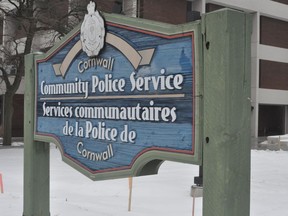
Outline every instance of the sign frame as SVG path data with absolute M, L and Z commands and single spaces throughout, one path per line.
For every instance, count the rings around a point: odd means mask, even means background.
M 203 78 L 201 72 L 202 57 L 201 28 L 200 21 L 198 21 L 181 25 L 175 25 L 156 22 L 148 20 L 129 18 L 124 16 L 113 14 L 103 14 L 107 25 L 118 26 L 140 32 L 143 32 L 168 37 L 172 37 L 176 35 L 184 35 L 193 32 L 192 46 L 193 58 L 193 77 L 194 81 L 192 102 L 193 100 L 193 133 L 194 135 L 192 139 L 193 145 L 193 154 L 187 154 L 154 150 L 148 151 L 137 157 L 132 166 L 124 170 L 115 170 L 104 172 L 92 173 L 76 161 L 71 160 L 70 158 L 66 156 L 57 138 L 50 136 L 42 135 L 36 132 L 36 124 L 37 118 L 36 114 L 37 100 L 35 100 L 34 113 L 35 117 L 34 128 L 34 140 L 45 142 L 50 142 L 54 143 L 59 147 L 63 161 L 86 176 L 93 180 L 101 180 L 119 178 L 131 176 L 137 176 L 149 174 L 156 174 L 163 161 L 168 160 L 177 162 L 190 163 L 198 165 L 202 165 L 202 130 L 201 126 L 203 122 L 202 116 L 203 104 L 202 98 L 203 93 L 202 86 Z M 37 71 L 37 64 L 48 59 L 52 56 L 69 42 L 69 40 L 79 33 L 80 29 L 80 25 L 67 35 L 56 45 L 50 49 L 46 54 L 36 55 L 35 62 L 35 71 Z M 35 96 L 37 97 L 36 91 L 37 85 L 36 86 L 37 78 L 35 78 Z

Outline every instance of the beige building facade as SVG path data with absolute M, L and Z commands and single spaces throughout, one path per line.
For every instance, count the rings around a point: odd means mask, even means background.
M 98 10 L 108 13 L 119 13 L 127 16 L 136 17 L 175 24 L 179 24 L 200 19 L 203 14 L 224 8 L 229 8 L 247 12 L 251 14 L 253 20 L 251 60 L 251 133 L 254 138 L 271 135 L 282 134 L 288 133 L 288 12 L 288 0 L 178 0 L 93 0 L 97 3 Z M 7 42 L 10 35 L 19 34 L 18 42 L 25 40 L 25 37 L 21 37 L 21 29 L 17 23 L 5 19 L 2 14 L 2 20 L 0 24 L 0 49 L 7 45 L 12 46 Z M 16 106 L 14 124 L 17 128 L 18 132 L 13 134 L 16 136 L 21 136 L 21 126 L 23 129 L 23 106 L 20 106 L 23 102 L 24 85 L 21 85 L 15 98 L 15 104 Z M 36 36 L 34 40 L 33 49 L 35 51 L 44 50 L 52 46 L 50 42 L 50 38 L 55 36 L 56 32 L 50 31 Z M 72 0 L 64 0 L 65 3 L 61 10 L 69 11 L 71 4 L 76 3 Z M 0 85 L 1 103 L 2 103 L 5 87 L 2 82 Z M 16 69 L 10 64 L 11 78 L 12 79 Z M 0 54 L 0 63 L 4 62 Z M 20 53 L 23 47 L 19 46 Z M 53 0 L 56 2 L 61 0 Z

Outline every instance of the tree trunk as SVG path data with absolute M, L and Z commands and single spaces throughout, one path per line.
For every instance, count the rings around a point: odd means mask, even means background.
M 7 146 L 12 144 L 12 126 L 13 108 L 13 100 L 14 94 L 8 91 L 5 94 L 3 102 L 4 104 L 3 121 L 4 119 L 3 126 L 3 145 Z

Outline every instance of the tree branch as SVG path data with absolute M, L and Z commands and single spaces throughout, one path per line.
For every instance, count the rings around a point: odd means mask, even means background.
M 11 90 L 14 92 L 12 93 L 16 93 L 16 92 L 18 89 L 22 80 L 22 78 L 24 74 L 24 62 L 23 57 L 20 59 L 20 63 L 18 65 L 17 69 L 18 69 L 16 74 L 15 77 L 13 84 L 11 86 Z
M 5 8 L 0 7 L 0 11 L 4 13 L 6 15 L 10 15 L 10 13 L 4 9 Z
M 8 75 L 6 71 L 3 67 L 0 67 L 0 71 L 2 72 L 3 79 L 5 83 L 6 87 L 6 88 L 10 88 L 11 86 L 11 84 L 9 80 Z
M 11 4 L 18 10 L 19 10 L 19 6 L 15 4 L 15 2 L 10 0 L 6 0 Z

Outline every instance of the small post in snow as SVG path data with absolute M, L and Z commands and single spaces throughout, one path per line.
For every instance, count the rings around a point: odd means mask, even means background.
M 132 196 L 132 191 L 133 181 L 133 177 L 129 177 L 128 181 L 129 179 L 129 193 L 128 208 L 129 213 L 131 210 Z
M 4 189 L 3 184 L 2 174 L 0 172 L 0 192 L 3 193 L 4 193 Z

